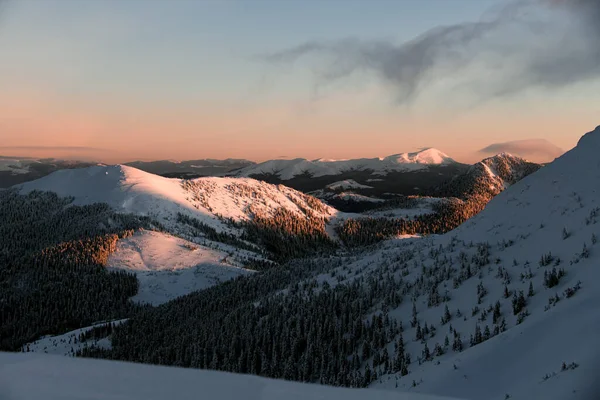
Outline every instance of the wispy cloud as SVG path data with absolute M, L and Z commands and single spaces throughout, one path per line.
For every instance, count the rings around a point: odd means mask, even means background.
M 315 55 L 321 70 L 317 79 L 321 83 L 327 83 L 347 77 L 357 71 L 367 71 L 375 74 L 385 83 L 394 89 L 399 102 L 411 101 L 424 89 L 441 80 L 451 78 L 464 81 L 461 87 L 481 98 L 489 98 L 510 95 L 532 87 L 556 88 L 600 76 L 600 0 L 515 0 L 488 12 L 478 21 L 434 28 L 407 42 L 397 43 L 388 40 L 368 41 L 350 38 L 334 42 L 314 41 L 258 57 L 269 63 L 292 63 L 305 56 Z
M 544 139 L 527 139 L 523 140 L 511 141 L 492 144 L 480 150 L 479 153 L 488 154 L 496 154 L 506 152 L 526 158 L 534 158 L 538 160 L 550 161 L 563 154 L 564 151 L 550 142 Z
M 94 147 L 78 146 L 0 146 L 0 154 L 7 156 L 56 158 L 77 159 L 83 161 L 98 160 L 117 156 L 119 153 L 115 150 Z

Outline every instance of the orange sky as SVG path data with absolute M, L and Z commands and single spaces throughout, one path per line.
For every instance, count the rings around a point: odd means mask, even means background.
M 374 10 L 370 2 L 356 2 L 357 9 L 341 9 L 336 1 L 320 3 L 320 13 L 301 14 L 307 8 L 303 2 L 256 2 L 256 10 L 245 7 L 243 2 L 182 2 L 171 8 L 172 2 L 155 2 L 152 7 L 140 7 L 138 2 L 108 1 L 69 2 L 50 0 L 42 2 L 9 2 L 0 20 L 0 155 L 84 158 L 107 162 L 125 162 L 140 159 L 244 158 L 257 161 L 281 157 L 334 158 L 378 157 L 434 146 L 459 161 L 473 162 L 488 156 L 477 151 L 493 143 L 526 139 L 545 139 L 565 150 L 573 148 L 580 136 L 600 124 L 600 81 L 584 76 L 556 87 L 543 84 L 482 103 L 474 93 L 491 78 L 503 76 L 504 70 L 488 69 L 487 58 L 463 68 L 450 83 L 443 73 L 407 106 L 393 103 L 398 88 L 375 73 L 358 73 L 317 88 L 314 77 L 320 75 L 318 64 L 302 64 L 280 69 L 255 62 L 254 55 L 293 47 L 315 38 L 333 40 L 349 37 L 383 38 L 395 33 L 395 43 L 409 40 L 434 27 L 476 20 L 500 0 L 452 0 L 466 5 L 462 9 L 441 0 L 437 4 L 446 11 L 431 15 L 429 6 L 420 1 L 382 3 L 391 9 Z M 533 39 L 527 49 L 547 55 Z M 270 26 L 291 27 L 274 36 Z M 522 64 L 508 64 L 508 72 L 518 73 Z M 340 26 L 324 24 L 335 19 Z M 533 157 L 534 161 L 551 161 Z
M 78 104 L 30 93 L 0 94 L 1 155 L 86 158 L 108 162 L 123 162 L 139 159 L 244 158 L 259 161 L 277 157 L 335 158 L 376 157 L 414 150 L 424 147 L 436 147 L 459 161 L 472 162 L 485 157 L 476 151 L 492 143 L 529 138 L 544 138 L 566 150 L 574 146 L 581 135 L 594 128 L 600 114 L 594 103 L 579 102 L 565 107 L 560 100 L 511 104 L 488 104 L 466 111 L 452 112 L 435 108 L 407 111 L 392 105 L 383 111 L 374 110 L 369 106 L 370 96 L 333 96 L 319 101 L 298 101 L 291 104 L 262 103 L 258 105 L 236 104 L 217 104 L 201 106 L 196 110 L 145 109 L 132 107 L 126 110 L 113 110 L 84 103 Z M 89 149 L 60 150 L 56 147 L 84 147 Z M 48 151 L 36 147 L 50 146 Z M 36 146 L 33 150 L 22 147 Z

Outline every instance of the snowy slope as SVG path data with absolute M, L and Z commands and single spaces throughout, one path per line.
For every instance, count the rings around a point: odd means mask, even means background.
M 228 253 L 208 248 L 161 232 L 141 231 L 130 237 L 118 241 L 116 251 L 111 254 L 107 264 L 107 268 L 120 269 L 135 273 L 140 285 L 138 293 L 132 300 L 157 305 L 196 290 L 201 290 L 226 280 L 252 272 L 235 265 L 235 260 L 228 257 Z
M 380 158 L 366 158 L 346 160 L 328 160 L 324 159 L 310 160 L 300 158 L 291 160 L 271 160 L 245 168 L 239 171 L 236 175 L 249 177 L 258 175 L 269 174 L 277 175 L 281 180 L 288 180 L 304 173 L 308 173 L 315 177 L 334 175 L 338 175 L 346 171 L 370 171 L 376 174 L 384 175 L 390 172 L 403 172 L 424 170 L 431 166 L 442 166 L 456 163 L 450 157 L 437 149 L 429 148 L 417 152 L 397 154 Z
M 311 209 L 316 215 L 325 217 L 335 214 L 335 210 L 299 192 L 281 185 L 277 186 L 246 178 L 220 178 L 208 177 L 185 181 L 157 176 L 131 167 L 120 165 L 98 166 L 80 169 L 58 171 L 40 179 L 19 185 L 22 192 L 27 193 L 33 190 L 53 191 L 62 196 L 71 196 L 75 198 L 74 204 L 107 203 L 119 212 L 151 216 L 157 219 L 168 227 L 173 227 L 178 212 L 194 217 L 218 230 L 227 230 L 218 217 L 245 220 L 250 218 L 253 210 L 269 215 L 273 213 L 277 208 L 282 207 L 299 215 L 305 215 L 304 209 Z
M 0 399 L 17 400 L 117 399 L 138 400 L 190 399 L 231 400 L 249 399 L 254 400 L 363 400 L 369 398 L 376 398 L 380 400 L 444 400 L 438 397 L 380 391 L 354 390 L 273 380 L 253 376 L 232 374 L 221 372 L 183 369 L 86 359 L 77 359 L 48 355 L 0 353 Z
M 78 336 L 89 331 L 93 328 L 105 326 L 109 323 L 107 322 L 95 324 L 91 326 L 71 331 L 61 335 L 43 337 L 33 342 L 27 344 L 22 347 L 25 352 L 42 353 L 67 356 L 74 356 L 74 353 L 86 346 L 93 346 L 101 348 L 110 348 L 111 344 L 109 338 L 104 338 L 99 340 L 91 339 L 81 342 L 78 340 Z M 126 321 L 126 319 L 121 320 L 111 321 L 114 327 Z
M 556 230 L 556 237 L 561 239 L 561 230 L 570 226 L 577 227 L 583 223 L 591 210 L 600 205 L 600 173 L 597 153 L 600 149 L 600 127 L 580 139 L 577 147 L 535 173 L 514 184 L 511 189 L 500 194 L 487 206 L 485 211 L 464 224 L 454 232 L 467 241 L 484 234 L 491 240 L 516 236 L 516 234 L 529 235 L 528 241 L 541 245 L 541 242 L 552 243 L 555 238 L 549 235 L 549 231 Z M 560 240 L 555 244 L 563 248 L 568 242 Z M 580 238 L 580 245 L 589 238 Z M 540 230 L 542 224 L 547 227 Z
M 417 197 L 418 205 L 412 208 L 393 208 L 370 211 L 365 212 L 364 215 L 376 218 L 382 217 L 395 218 L 413 218 L 422 215 L 434 213 L 434 206 L 448 200 L 443 198 L 425 197 Z
M 408 376 L 383 372 L 370 387 L 453 396 L 469 399 L 592 399 L 591 394 L 597 395 L 596 372 L 600 364 L 600 349 L 597 344 L 600 327 L 600 272 L 597 268 L 600 258 L 600 244 L 596 244 L 600 233 L 600 161 L 597 156 L 600 151 L 600 127 L 581 138 L 577 147 L 550 164 L 510 187 L 491 201 L 483 212 L 446 235 L 419 239 L 391 240 L 377 250 L 361 255 L 355 262 L 318 278 L 334 285 L 362 278 L 380 280 L 403 279 L 407 284 L 404 302 L 397 308 L 389 311 L 389 316 L 403 322 L 405 347 L 412 357 Z M 420 326 L 435 326 L 436 336 L 426 335 L 424 340 L 416 340 L 417 330 L 410 325 L 412 298 L 415 302 Z M 507 330 L 495 335 L 491 311 L 484 317 L 483 312 L 498 302 L 501 306 L 501 319 L 505 320 Z M 486 326 L 492 331 L 491 337 L 472 347 L 469 342 L 477 326 L 483 331 Z M 512 303 L 513 295 L 523 290 L 526 301 L 524 309 L 515 316 Z M 555 286 L 546 287 L 545 275 L 562 268 L 565 273 Z M 436 343 L 443 347 L 443 354 L 419 361 L 426 345 L 432 353 Z M 428 304 L 433 286 L 442 297 L 446 292 L 449 298 L 438 305 Z M 452 328 L 460 333 L 464 348 L 462 352 L 454 352 Z M 451 320 L 445 324 L 440 321 L 446 305 L 450 308 Z M 478 303 L 478 285 L 482 285 L 486 292 Z M 386 345 L 389 353 L 394 355 L 394 341 Z M 503 296 L 505 285 L 511 293 L 507 299 Z M 450 338 L 450 347 L 444 347 L 445 335 Z M 552 259 L 546 264 L 541 257 L 551 255 Z M 345 280 L 331 278 L 346 274 Z M 527 294 L 531 284 L 534 295 Z
M 463 198 L 470 196 L 482 196 L 490 198 L 496 195 L 525 177 L 538 170 L 542 167 L 540 164 L 531 163 L 524 159 L 507 153 L 503 153 L 487 158 L 473 165 L 464 173 L 438 188 L 441 195 Z

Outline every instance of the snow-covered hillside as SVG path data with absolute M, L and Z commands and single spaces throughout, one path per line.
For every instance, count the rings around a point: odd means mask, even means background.
M 439 192 L 443 195 L 464 198 L 471 196 L 482 196 L 488 198 L 495 196 L 510 186 L 541 168 L 540 164 L 531 163 L 524 159 L 507 153 L 503 153 L 487 158 L 473 165 L 465 172 L 439 188 Z
M 443 398 L 410 394 L 403 394 L 381 391 L 354 390 L 296 383 L 214 371 L 203 371 L 97 360 L 79 359 L 48 355 L 31 354 L 0 353 L 0 399 L 15 400 L 117 399 L 136 400 L 193 399 L 228 400 L 250 399 L 255 400 L 363 400 L 374 397 L 380 400 L 443 400 Z
M 346 180 L 335 182 L 326 186 L 326 189 L 334 190 L 335 191 L 339 190 L 358 189 L 370 189 L 373 187 L 365 185 L 364 185 L 357 182 L 353 180 L 349 179 L 350 180 Z
M 61 196 L 75 197 L 74 204 L 107 203 L 119 212 L 145 215 L 153 217 L 168 227 L 173 227 L 178 212 L 198 219 L 202 222 L 218 230 L 228 230 L 220 218 L 237 220 L 249 220 L 253 213 L 259 212 L 265 215 L 271 215 L 280 207 L 300 216 L 305 215 L 306 210 L 311 210 L 317 216 L 328 217 L 336 213 L 334 209 L 300 192 L 281 185 L 277 186 L 247 178 L 225 178 L 207 177 L 186 181 L 161 177 L 125 165 L 97 166 L 79 169 L 57 171 L 40 179 L 22 184 L 18 186 L 24 194 L 34 190 L 51 191 Z
M 495 400 L 511 399 L 588 400 L 598 393 L 595 385 L 600 356 L 597 337 L 600 330 L 600 273 L 596 267 L 600 259 L 600 196 L 600 127 L 582 137 L 577 147 L 547 166 L 506 189 L 479 215 L 448 234 L 414 239 L 392 240 L 362 252 L 288 266 L 296 274 L 305 274 L 286 286 L 274 287 L 257 302 L 255 293 L 265 286 L 263 278 L 275 285 L 282 277 L 276 269 L 269 275 L 257 274 L 226 291 L 211 290 L 168 304 L 146 315 L 133 317 L 115 333 L 120 342 L 114 354 L 134 362 L 142 351 L 145 360 L 163 360 L 168 349 L 173 354 L 166 363 L 186 362 L 204 369 L 212 365 L 235 372 L 241 366 L 267 375 L 404 392 L 416 392 L 461 398 Z M 224 309 L 214 310 L 206 302 L 208 295 L 212 300 L 235 305 L 233 318 L 223 318 Z M 179 357 L 194 351 L 204 354 L 210 349 L 213 357 Z M 203 316 L 201 321 L 180 311 L 184 309 Z M 282 327 L 282 335 L 269 335 L 275 325 Z M 245 296 L 252 298 L 252 307 L 242 307 Z M 238 354 L 232 354 L 230 343 L 239 343 Z M 310 267 L 319 274 L 308 276 Z
M 242 268 L 227 252 L 205 247 L 164 233 L 151 231 L 140 231 L 130 237 L 118 241 L 116 251 L 111 254 L 108 260 L 107 267 L 135 273 L 140 285 L 138 293 L 132 300 L 157 305 L 196 290 L 201 290 L 223 281 L 252 272 Z
M 580 139 L 577 147 L 546 167 L 516 183 L 491 201 L 483 212 L 446 235 L 413 241 L 387 243 L 383 249 L 357 262 L 350 270 L 371 270 L 374 277 L 381 274 L 381 261 L 389 268 L 395 264 L 388 261 L 414 251 L 419 265 L 430 270 L 428 276 L 415 269 L 406 278 L 431 281 L 423 287 L 416 303 L 419 326 L 434 325 L 438 336 L 428 335 L 415 342 L 416 330 L 409 326 L 403 334 L 411 353 L 423 358 L 423 362 L 410 368 L 409 380 L 398 380 L 396 374 L 385 374 L 371 385 L 376 388 L 407 390 L 468 398 L 510 399 L 587 399 L 593 392 L 600 350 L 596 345 L 600 322 L 600 274 L 595 267 L 600 259 L 597 237 L 600 233 L 600 162 L 597 157 L 600 147 L 600 126 Z M 508 330 L 495 335 L 491 314 L 497 301 Z M 453 329 L 461 334 L 466 349 L 459 353 L 443 346 L 445 335 L 453 342 Z M 491 338 L 483 334 L 483 342 L 469 348 L 468 336 L 477 341 L 477 326 L 491 328 Z M 411 317 L 411 303 L 389 312 L 405 321 Z M 525 306 L 515 313 L 514 299 L 519 291 L 525 294 Z M 446 291 L 449 299 L 431 307 L 432 292 L 443 296 Z M 450 280 L 442 278 L 447 268 L 453 268 L 460 273 Z M 446 304 L 450 311 L 450 321 L 440 324 Z M 424 346 L 431 350 L 431 360 L 424 360 Z M 442 354 L 433 355 L 436 342 L 442 346 Z M 410 388 L 413 380 L 417 387 Z M 391 342 L 387 349 L 392 352 Z
M 310 160 L 299 158 L 291 160 L 271 160 L 244 168 L 238 172 L 236 176 L 244 176 L 249 177 L 268 174 L 275 175 L 284 180 L 288 180 L 300 175 L 307 173 L 314 177 L 337 175 L 349 171 L 369 171 L 374 174 L 385 175 L 390 172 L 403 172 L 424 170 L 431 166 L 442 166 L 456 164 L 454 160 L 437 149 L 429 148 L 417 152 L 397 154 L 379 158 L 367 158 L 344 160 L 328 160 L 324 159 Z
M 106 327 L 109 323 L 113 326 L 117 326 L 126 321 L 126 319 L 113 321 L 97 323 L 91 326 L 78 329 L 60 335 L 52 336 L 45 336 L 37 340 L 23 346 L 23 352 L 40 353 L 67 356 L 73 357 L 77 351 L 87 346 L 94 346 L 102 348 L 109 348 L 111 345 L 110 339 L 105 337 L 100 339 L 90 338 L 87 340 L 80 340 L 81 335 L 90 332 L 93 328 Z

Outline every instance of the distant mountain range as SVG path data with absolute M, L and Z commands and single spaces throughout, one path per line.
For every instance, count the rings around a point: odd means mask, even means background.
M 506 154 L 490 157 L 474 165 L 460 163 L 433 147 L 416 152 L 395 154 L 387 157 L 340 160 L 316 159 L 270 160 L 259 164 L 243 159 L 228 159 L 224 160 L 206 159 L 179 161 L 164 160 L 131 162 L 124 165 L 156 175 L 171 178 L 191 179 L 210 176 L 249 177 L 272 184 L 281 184 L 322 199 L 344 211 L 359 211 L 372 208 L 378 203 L 400 196 L 464 197 L 465 193 L 476 191 L 489 191 L 492 197 L 509 184 L 538 169 L 540 165 Z M 69 160 L 39 159 L 0 157 L 0 189 L 40 178 L 58 170 L 82 168 L 100 164 Z
M 150 173 L 167 177 L 182 178 L 194 178 L 208 176 L 222 176 L 229 173 L 254 164 L 252 161 L 235 159 L 218 160 L 210 159 L 199 159 L 201 160 L 174 161 L 168 160 L 146 161 L 136 161 L 124 164 Z M 62 160 L 50 158 L 40 159 L 17 157 L 0 157 L 0 188 L 6 188 L 13 185 L 37 179 L 58 170 L 67 169 L 83 168 L 96 165 L 105 165 L 101 163 L 72 160 Z
M 252 161 L 241 159 L 227 159 L 223 160 L 209 159 L 198 159 L 200 160 L 174 161 L 167 160 L 151 161 L 136 161 L 124 164 L 151 173 L 167 177 L 184 178 L 193 178 L 205 176 L 221 176 L 233 171 L 254 165 L 256 164 Z
M 42 159 L 38 159 L 22 157 L 6 157 L 0 156 L 0 188 L 6 188 L 16 184 L 22 183 L 40 178 L 58 170 L 74 168 L 82 168 L 91 166 L 97 164 L 89 162 L 68 160 L 61 160 L 50 158 Z
M 342 160 L 331 160 L 325 159 L 309 160 L 301 158 L 289 160 L 271 160 L 258 164 L 249 166 L 236 173 L 237 176 L 253 177 L 267 175 L 271 175 L 286 181 L 300 176 L 307 175 L 316 178 L 325 176 L 340 175 L 351 172 L 366 172 L 372 175 L 383 176 L 393 172 L 410 172 L 427 170 L 430 166 L 445 166 L 459 164 L 451 158 L 437 149 L 430 148 L 418 152 L 397 154 L 381 158 L 366 158 Z

